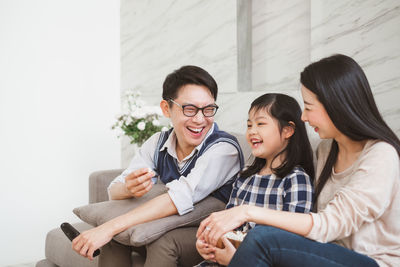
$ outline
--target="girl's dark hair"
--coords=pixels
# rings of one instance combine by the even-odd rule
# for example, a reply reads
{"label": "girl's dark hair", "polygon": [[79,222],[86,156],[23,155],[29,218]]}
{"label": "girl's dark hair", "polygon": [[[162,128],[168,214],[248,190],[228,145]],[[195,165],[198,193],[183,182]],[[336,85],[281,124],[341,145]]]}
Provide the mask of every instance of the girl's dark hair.
{"label": "girl's dark hair", "polygon": [[208,72],[201,68],[197,66],[187,65],[180,68],[169,74],[166,78],[163,84],[163,89],[162,98],[167,101],[172,99],[173,100],[177,98],[180,89],[184,86],[189,84],[193,84],[197,85],[204,86],[209,90],[215,101],[217,99],[218,91],[218,87],[216,82],[212,76]]}
{"label": "girl's dark hair", "polygon": [[[336,128],[342,133],[353,140],[358,141],[370,139],[381,140],[391,144],[397,151],[400,156],[400,140],[384,121],[377,107],[367,79],[361,67],[351,58],[344,55],[336,54],[311,64],[305,68],[301,74],[300,80],[302,85],[314,93],[323,105]],[[317,199],[332,172],[332,168],[337,159],[338,151],[338,144],[334,139],[327,160],[318,180],[315,192],[315,201]]]}
{"label": "girl's dark hair", "polygon": [[[271,169],[278,177],[282,178],[289,174],[296,166],[301,166],[313,181],[314,177],[313,154],[304,123],[301,119],[302,111],[297,101],[288,95],[275,93],[268,93],[259,97],[252,102],[249,112],[254,111],[265,110],[273,118],[277,120],[278,126],[281,133],[284,127],[294,127],[294,133],[290,138],[286,147],[275,156],[272,161],[282,154],[287,155],[281,165],[276,168]],[[240,173],[240,177],[248,177],[259,172],[266,165],[266,159],[256,157],[253,164]]]}

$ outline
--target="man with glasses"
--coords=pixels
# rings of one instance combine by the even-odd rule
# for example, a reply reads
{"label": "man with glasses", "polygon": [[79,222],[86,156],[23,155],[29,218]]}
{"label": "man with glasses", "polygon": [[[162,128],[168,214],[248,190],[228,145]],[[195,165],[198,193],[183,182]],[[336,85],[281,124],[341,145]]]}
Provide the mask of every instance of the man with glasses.
{"label": "man with glasses", "polygon": [[[164,115],[171,120],[173,128],[168,131],[157,133],[146,141],[132,160],[129,167],[119,176],[112,181],[108,189],[110,199],[138,198],[150,191],[156,177],[168,187],[168,192],[149,201],[125,214],[115,218],[97,227],[82,233],[74,243],[74,250],[88,258],[92,258],[92,252],[107,243],[115,235],[132,226],[176,214],[183,215],[193,210],[193,205],[209,195],[216,197],[226,203],[229,198],[231,190],[231,183],[243,166],[243,157],[240,147],[236,138],[225,132],[219,130],[217,125],[214,121],[214,116],[219,108],[215,103],[217,97],[218,87],[212,76],[204,70],[195,66],[184,66],[168,75],[165,80],[163,86],[162,100],[160,106]],[[147,257],[146,266],[168,266],[167,261],[175,260],[157,249],[156,253],[149,247],[146,255],[152,254],[153,256]],[[185,238],[195,248],[195,231]]]}

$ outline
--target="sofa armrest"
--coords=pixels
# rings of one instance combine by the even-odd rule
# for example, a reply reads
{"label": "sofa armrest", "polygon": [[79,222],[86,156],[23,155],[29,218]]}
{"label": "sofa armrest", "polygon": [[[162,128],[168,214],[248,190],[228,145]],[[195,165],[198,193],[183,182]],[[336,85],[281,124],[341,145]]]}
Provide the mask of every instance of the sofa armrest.
{"label": "sofa armrest", "polygon": [[123,169],[112,169],[114,170],[109,170],[97,171],[90,174],[89,179],[89,203],[95,203],[105,201],[109,200],[108,199],[107,187],[113,179],[122,173]]}

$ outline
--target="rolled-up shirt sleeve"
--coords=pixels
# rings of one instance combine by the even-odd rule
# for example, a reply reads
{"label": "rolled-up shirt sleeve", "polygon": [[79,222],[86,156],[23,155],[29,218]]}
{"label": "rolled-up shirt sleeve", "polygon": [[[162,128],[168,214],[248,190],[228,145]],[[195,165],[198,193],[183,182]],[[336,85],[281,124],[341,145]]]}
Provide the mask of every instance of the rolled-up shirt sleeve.
{"label": "rolled-up shirt sleeve", "polygon": [[176,207],[180,216],[193,210],[193,205],[198,202],[223,185],[230,179],[237,174],[240,169],[239,151],[232,145],[226,142],[219,142],[208,149],[203,155],[198,158],[194,167],[186,177],[182,176],[178,179],[165,184],[169,189],[168,193]]}

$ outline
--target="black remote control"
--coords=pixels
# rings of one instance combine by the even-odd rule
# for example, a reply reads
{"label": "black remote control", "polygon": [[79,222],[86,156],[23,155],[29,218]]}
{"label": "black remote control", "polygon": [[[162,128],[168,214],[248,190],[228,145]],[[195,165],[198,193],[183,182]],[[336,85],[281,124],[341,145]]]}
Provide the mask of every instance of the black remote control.
{"label": "black remote control", "polygon": [[[70,224],[67,222],[63,222],[60,227],[64,233],[68,238],[71,241],[77,237],[79,234],[80,236],[80,232],[76,229]],[[94,257],[98,256],[100,254],[100,250],[98,249],[94,251],[93,256]]]}

